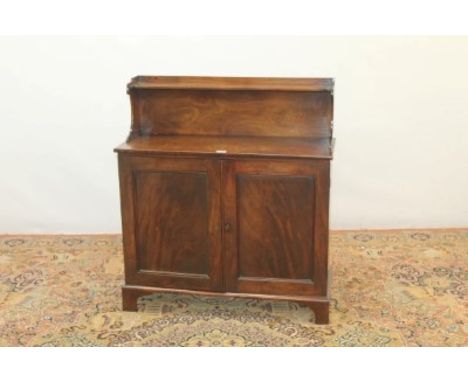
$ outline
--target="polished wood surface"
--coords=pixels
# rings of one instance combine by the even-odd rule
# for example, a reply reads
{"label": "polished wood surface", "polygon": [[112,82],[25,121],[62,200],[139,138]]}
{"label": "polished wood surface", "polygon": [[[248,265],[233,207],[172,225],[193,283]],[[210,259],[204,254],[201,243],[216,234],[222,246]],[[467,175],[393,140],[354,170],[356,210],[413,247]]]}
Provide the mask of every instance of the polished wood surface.
{"label": "polished wood surface", "polygon": [[332,96],[328,91],[311,92],[245,91],[174,89],[165,89],[142,92],[138,92],[135,96],[138,101],[134,108],[133,130],[144,136],[175,134],[183,135],[260,136],[281,137],[285,136],[292,137],[327,138],[331,136],[330,116],[332,107]]}
{"label": "polished wood surface", "polygon": [[222,278],[220,200],[219,163],[203,159],[161,158],[156,159],[134,156],[124,156],[119,158],[121,189],[123,232],[125,258],[126,281],[133,284],[162,286],[176,288],[194,288],[204,290],[222,290]]}
{"label": "polished wood surface", "polygon": [[334,80],[330,78],[298,78],[244,77],[208,77],[186,76],[182,77],[172,76],[135,76],[128,85],[128,90],[139,89],[204,89],[227,90],[265,90],[288,91],[332,91],[334,84]]}
{"label": "polished wood surface", "polygon": [[238,250],[239,278],[271,278],[294,279],[312,279],[313,269],[313,250],[314,180],[313,176],[237,174],[237,192]]}
{"label": "polished wood surface", "polygon": [[187,156],[238,157],[302,158],[317,159],[331,159],[333,154],[330,139],[283,138],[273,137],[257,137],[221,136],[165,135],[167,136],[136,137],[116,148],[115,151],[122,153],[131,153],[148,154],[161,156],[170,155]]}
{"label": "polished wood surface", "polygon": [[209,77],[135,77],[128,86],[132,110],[132,127],[127,142],[114,149],[118,153],[125,265],[125,285],[123,289],[123,305],[125,310],[136,310],[137,298],[146,294],[170,292],[218,296],[284,299],[306,304],[314,310],[317,323],[328,323],[328,223],[330,168],[332,156],[333,81],[328,79],[217,78]]}
{"label": "polished wood surface", "polygon": [[326,293],[327,279],[326,255],[327,251],[323,252],[324,243],[328,243],[328,230],[325,225],[320,225],[323,213],[328,214],[328,207],[329,161],[294,161],[290,160],[278,161],[250,160],[248,161],[225,161],[223,167],[224,222],[230,226],[229,232],[224,233],[225,262],[224,267],[226,288],[231,291],[273,294],[308,295],[322,295]]}
{"label": "polished wood surface", "polygon": [[209,241],[208,232],[208,181],[206,173],[188,172],[140,172],[135,174],[135,187],[136,215],[139,222],[139,227],[136,234],[139,269],[146,270],[203,274],[208,274]]}

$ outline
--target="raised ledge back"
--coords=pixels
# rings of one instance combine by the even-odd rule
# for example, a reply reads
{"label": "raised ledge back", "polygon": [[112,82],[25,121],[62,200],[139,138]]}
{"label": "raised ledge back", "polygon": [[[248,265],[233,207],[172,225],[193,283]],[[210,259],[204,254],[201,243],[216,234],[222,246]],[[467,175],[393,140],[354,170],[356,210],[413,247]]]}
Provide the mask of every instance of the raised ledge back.
{"label": "raised ledge back", "polygon": [[200,77],[156,76],[137,76],[132,79],[127,88],[131,99],[132,111],[132,125],[129,140],[136,136],[177,135],[267,136],[281,137],[332,138],[333,103],[333,94],[334,80],[330,78],[282,78],[250,77]]}

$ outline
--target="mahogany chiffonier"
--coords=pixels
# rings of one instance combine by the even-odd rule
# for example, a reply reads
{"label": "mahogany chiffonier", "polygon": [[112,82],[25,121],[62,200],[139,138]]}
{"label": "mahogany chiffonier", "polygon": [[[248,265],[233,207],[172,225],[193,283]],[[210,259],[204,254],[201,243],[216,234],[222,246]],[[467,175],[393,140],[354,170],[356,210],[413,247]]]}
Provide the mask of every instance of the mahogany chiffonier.
{"label": "mahogany chiffonier", "polygon": [[295,301],[307,305],[314,311],[316,323],[329,323],[329,304],[327,282],[330,167],[332,156],[333,79],[319,78],[262,78],[164,77],[137,76],[128,85],[132,115],[131,131],[126,142],[115,149],[118,155],[125,268],[125,284],[123,288],[123,310],[137,311],[137,300],[140,296],[164,292]]}

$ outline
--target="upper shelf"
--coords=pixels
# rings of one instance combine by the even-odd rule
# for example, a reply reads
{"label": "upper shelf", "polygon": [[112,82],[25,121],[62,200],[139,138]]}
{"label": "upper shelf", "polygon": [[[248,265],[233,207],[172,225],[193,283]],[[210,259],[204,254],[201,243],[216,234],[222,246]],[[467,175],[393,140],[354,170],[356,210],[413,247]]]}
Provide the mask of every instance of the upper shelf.
{"label": "upper shelf", "polygon": [[121,145],[115,149],[116,152],[127,153],[194,155],[232,156],[236,157],[243,156],[253,156],[285,158],[320,159],[332,159],[332,152],[331,139],[327,138],[317,139],[264,137],[218,136],[188,135],[163,135],[159,136],[135,137],[130,141]]}
{"label": "upper shelf", "polygon": [[277,78],[259,77],[255,78],[243,77],[197,77],[155,76],[135,76],[128,85],[128,90],[137,89],[200,89],[223,90],[262,90],[295,91],[332,91],[335,81],[331,78]]}

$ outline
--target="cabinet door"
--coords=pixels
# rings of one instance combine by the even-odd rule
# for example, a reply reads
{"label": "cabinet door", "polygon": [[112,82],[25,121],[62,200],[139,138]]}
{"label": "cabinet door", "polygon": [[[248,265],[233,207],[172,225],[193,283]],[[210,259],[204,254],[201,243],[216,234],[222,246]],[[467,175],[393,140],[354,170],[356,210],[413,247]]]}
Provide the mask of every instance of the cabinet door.
{"label": "cabinet door", "polygon": [[220,216],[220,163],[216,160],[166,158],[127,156],[120,155],[119,160],[119,168],[121,192],[126,284],[185,289],[218,290],[222,288],[221,241]]}
{"label": "cabinet door", "polygon": [[226,286],[227,291],[246,293],[262,293],[284,295],[326,295],[328,239],[329,161],[277,160],[231,161],[223,161],[222,175],[223,179],[223,202],[225,270]]}

